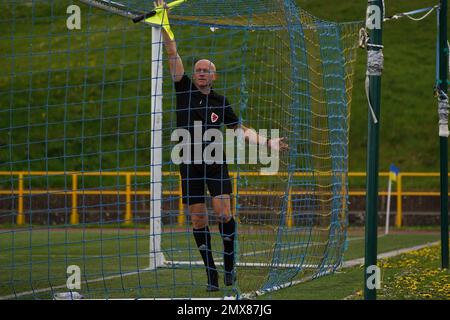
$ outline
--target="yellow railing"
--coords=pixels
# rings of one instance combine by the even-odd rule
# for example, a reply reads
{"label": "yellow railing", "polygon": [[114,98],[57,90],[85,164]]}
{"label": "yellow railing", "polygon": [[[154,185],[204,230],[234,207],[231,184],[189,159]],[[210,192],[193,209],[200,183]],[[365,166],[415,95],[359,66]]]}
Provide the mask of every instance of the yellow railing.
{"label": "yellow railing", "polygon": [[[16,222],[19,226],[25,224],[24,211],[24,176],[56,176],[60,175],[71,176],[71,180],[72,184],[71,191],[51,190],[51,194],[60,195],[65,195],[70,194],[72,199],[71,207],[70,224],[79,224],[79,217],[77,201],[79,195],[125,195],[126,199],[125,219],[124,220],[126,224],[130,224],[133,220],[132,203],[132,195],[150,195],[149,191],[138,190],[132,191],[132,177],[150,177],[150,172],[81,172],[47,171],[0,171],[0,176],[17,176],[18,180],[18,190],[0,190],[0,194],[9,194],[13,193],[18,195],[18,209]],[[396,191],[391,192],[391,196],[396,196],[397,201],[396,226],[399,227],[402,225],[402,196],[439,196],[440,192],[430,192],[422,191],[418,192],[406,191],[402,191],[402,177],[438,177],[441,175],[437,172],[406,172],[397,174]],[[125,191],[121,190],[78,190],[78,176],[125,176]],[[178,176],[178,191],[165,191],[162,195],[172,195],[179,196],[177,223],[184,226],[185,218],[181,194],[181,179],[178,172],[163,172],[163,176]],[[293,223],[292,195],[303,194],[306,192],[293,192],[290,188],[288,196],[287,219],[287,225],[292,227]],[[285,192],[275,191],[252,191],[245,190],[239,191],[239,195],[283,195]],[[237,183],[237,174],[230,173],[233,179],[233,192],[236,196],[238,192]],[[255,172],[240,172],[239,176],[255,176],[268,177]],[[47,190],[27,190],[27,195],[34,194],[45,194],[50,192]],[[350,172],[348,177],[366,177],[366,172]],[[366,196],[366,191],[349,191],[349,196]],[[294,176],[310,176],[312,173],[295,173]],[[331,172],[313,174],[317,176],[330,176]],[[390,172],[380,172],[379,177],[388,177]],[[233,197],[232,209],[234,214],[237,205]],[[288,176],[287,172],[281,172],[276,176]],[[388,193],[384,191],[380,191],[379,195],[384,196]],[[345,193],[345,184],[343,184],[342,193]],[[347,204],[343,203],[343,208]]]}

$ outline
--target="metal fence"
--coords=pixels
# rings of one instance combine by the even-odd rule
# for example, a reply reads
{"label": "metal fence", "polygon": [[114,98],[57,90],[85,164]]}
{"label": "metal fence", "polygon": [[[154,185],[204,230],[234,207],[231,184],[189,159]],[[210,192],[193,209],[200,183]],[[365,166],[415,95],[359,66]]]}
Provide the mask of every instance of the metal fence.
{"label": "metal fence", "polygon": [[[132,203],[132,196],[141,195],[150,195],[150,190],[132,190],[132,181],[134,177],[150,177],[150,172],[81,172],[47,171],[0,171],[0,176],[8,176],[18,181],[16,189],[0,189],[0,195],[11,195],[17,197],[17,213],[16,222],[19,226],[24,224],[24,195],[30,195],[47,194],[51,192],[52,195],[71,195],[71,205],[70,224],[79,224],[78,201],[79,195],[118,195],[125,196],[125,208],[124,223],[131,223],[133,218]],[[402,200],[403,196],[439,196],[441,192],[435,191],[409,191],[403,189],[403,181],[407,178],[439,178],[439,172],[404,172],[397,175],[396,188],[390,195],[396,197],[397,204],[395,225],[398,227],[402,226]],[[86,190],[78,188],[78,180],[80,176],[106,176],[123,177],[125,180],[125,186],[124,190]],[[24,177],[30,177],[33,176],[63,176],[70,177],[71,185],[71,190],[49,190],[39,189],[33,190],[24,188]],[[170,176],[177,177],[178,181],[178,189],[170,191],[163,191],[163,195],[175,196],[178,197],[178,211],[177,222],[182,226],[185,222],[185,217],[181,195],[181,178],[178,172],[163,172],[163,176]],[[292,226],[293,222],[292,213],[292,195],[299,194],[303,192],[289,192],[288,198],[287,219],[288,226]],[[349,196],[366,196],[366,190],[349,190]],[[366,172],[349,172],[349,181],[355,177],[365,178]],[[265,194],[261,191],[253,191],[239,190],[239,195],[246,195]],[[231,172],[230,174],[234,180],[233,187],[233,193],[237,195],[237,182],[238,174]],[[240,172],[238,176],[259,176],[259,173],[247,172]],[[284,192],[277,191],[269,192],[265,193],[272,195],[284,195]],[[379,177],[389,177],[389,172],[380,172]],[[388,191],[379,191],[379,196],[386,196]],[[236,211],[236,204],[233,197],[232,209]],[[309,175],[306,173],[298,173],[295,175]],[[287,173],[278,173],[278,175],[287,175]],[[343,188],[342,193],[346,192]]]}

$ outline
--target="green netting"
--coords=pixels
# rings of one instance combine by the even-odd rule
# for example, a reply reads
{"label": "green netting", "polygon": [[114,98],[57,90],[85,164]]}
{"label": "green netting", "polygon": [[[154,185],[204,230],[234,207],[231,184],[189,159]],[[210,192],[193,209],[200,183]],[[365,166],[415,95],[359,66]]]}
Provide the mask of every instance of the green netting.
{"label": "green netting", "polygon": [[[2,67],[0,71],[0,222],[8,226],[0,230],[0,296],[11,298],[51,298],[55,292],[66,291],[67,266],[79,265],[82,273],[81,294],[90,298],[134,298],[251,296],[287,285],[293,281],[317,277],[334,271],[342,261],[346,238],[347,208],[348,135],[353,71],[360,22],[339,24],[320,20],[297,7],[293,1],[189,1],[172,10],[170,18],[180,54],[189,75],[196,59],[206,58],[216,62],[218,76],[214,89],[228,98],[235,112],[246,125],[256,129],[279,129],[290,145],[289,151],[281,154],[278,174],[260,175],[261,163],[234,164],[229,166],[233,176],[233,212],[237,221],[236,261],[237,281],[233,287],[222,287],[217,293],[206,293],[204,267],[193,238],[189,215],[180,205],[178,167],[171,162],[170,153],[174,144],[169,138],[176,127],[176,96],[165,60],[162,79],[163,89],[162,199],[151,199],[150,171],[156,164],[150,162],[151,142],[151,52],[152,48],[151,27],[145,23],[133,24],[129,17],[152,10],[152,1],[85,1],[81,2],[81,30],[68,30],[66,9],[72,1],[9,1],[3,2],[0,17],[0,42]],[[221,264],[223,248],[214,215],[209,212],[213,254],[217,263]],[[155,222],[149,214],[150,201],[161,200],[162,233],[149,234],[149,225]],[[149,258],[156,250],[164,255],[165,263],[156,268],[149,268]],[[154,238],[161,239],[161,246],[149,247]]]}

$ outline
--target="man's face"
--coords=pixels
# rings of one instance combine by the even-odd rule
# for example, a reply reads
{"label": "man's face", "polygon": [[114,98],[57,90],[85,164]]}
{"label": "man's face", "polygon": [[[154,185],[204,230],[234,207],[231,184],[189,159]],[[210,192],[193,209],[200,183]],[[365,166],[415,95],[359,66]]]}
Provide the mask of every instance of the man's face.
{"label": "man's face", "polygon": [[193,80],[195,85],[200,89],[205,88],[211,87],[212,84],[215,79],[216,81],[216,70],[215,66],[211,61],[205,59],[201,60],[200,60],[195,64],[194,69]]}

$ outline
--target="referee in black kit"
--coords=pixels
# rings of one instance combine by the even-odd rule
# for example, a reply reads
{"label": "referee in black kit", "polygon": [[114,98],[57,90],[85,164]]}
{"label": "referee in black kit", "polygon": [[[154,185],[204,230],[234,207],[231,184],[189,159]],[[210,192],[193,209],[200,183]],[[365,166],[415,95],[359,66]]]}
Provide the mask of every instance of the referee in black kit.
{"label": "referee in black kit", "polygon": [[[213,258],[211,248],[211,237],[208,225],[208,215],[205,200],[205,183],[212,198],[213,211],[219,220],[219,230],[223,241],[224,269],[224,284],[229,287],[236,281],[236,275],[234,269],[234,244],[236,224],[231,212],[231,206],[230,195],[232,191],[231,181],[225,160],[221,163],[206,164],[203,160],[203,163],[182,163],[179,168],[182,180],[183,203],[188,205],[190,215],[193,226],[194,237],[206,269],[208,283],[207,291],[219,291],[218,273]],[[209,129],[220,129],[223,124],[232,129],[242,129],[246,140],[251,143],[265,143],[272,149],[285,150],[289,147],[283,142],[283,138],[269,139],[259,135],[253,130],[242,125],[233,110],[227,98],[215,92],[212,88],[213,83],[217,77],[215,65],[210,60],[203,59],[196,62],[193,71],[192,80],[187,76],[181,59],[178,53],[175,39],[171,40],[166,31],[162,29],[163,36],[169,63],[169,67],[176,91],[176,105],[177,128],[187,129],[194,138],[194,122],[200,121],[202,125],[202,134]],[[157,0],[155,6],[165,6],[164,1]],[[202,151],[206,147],[203,142]],[[190,149],[194,150],[193,142]]]}

